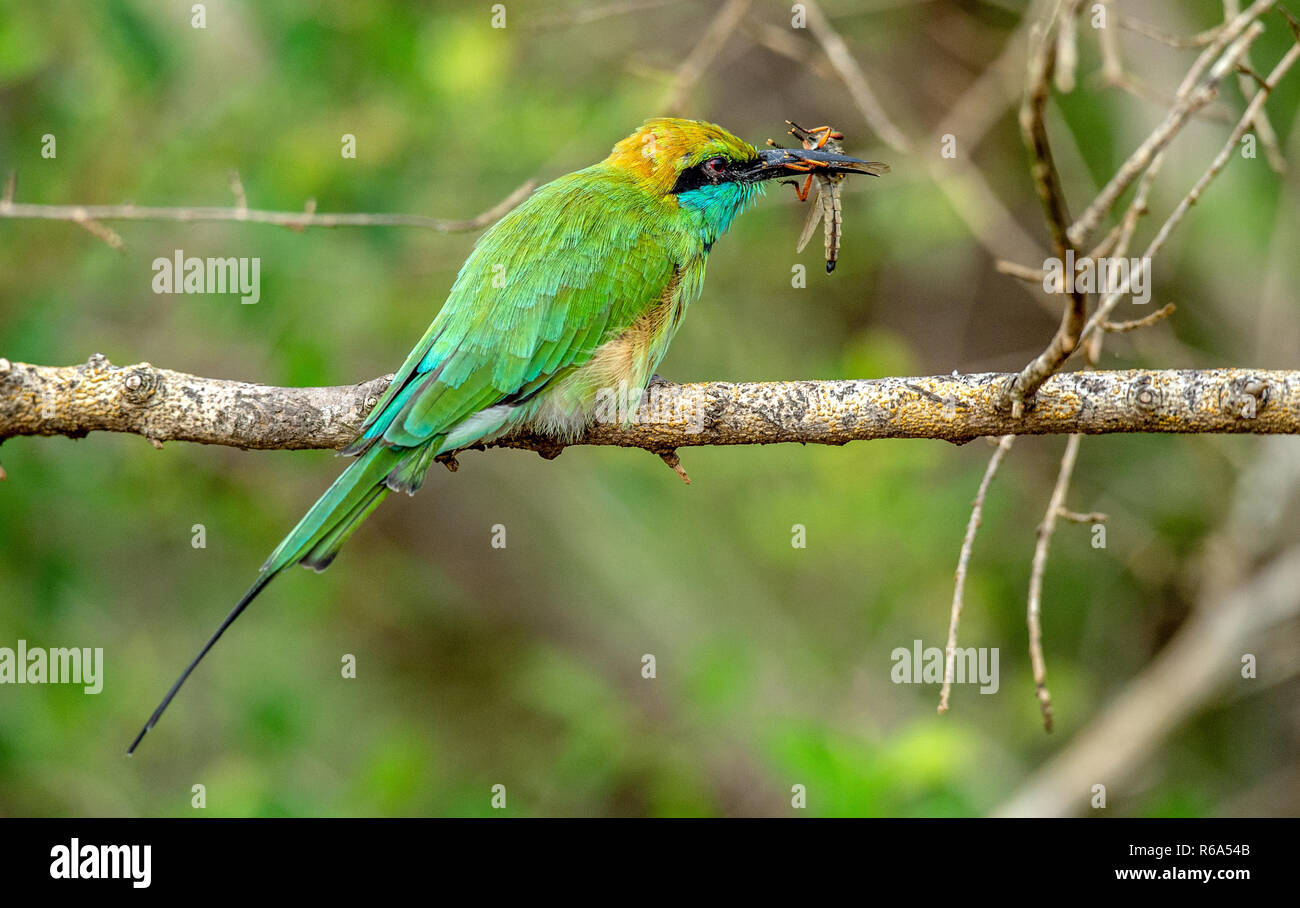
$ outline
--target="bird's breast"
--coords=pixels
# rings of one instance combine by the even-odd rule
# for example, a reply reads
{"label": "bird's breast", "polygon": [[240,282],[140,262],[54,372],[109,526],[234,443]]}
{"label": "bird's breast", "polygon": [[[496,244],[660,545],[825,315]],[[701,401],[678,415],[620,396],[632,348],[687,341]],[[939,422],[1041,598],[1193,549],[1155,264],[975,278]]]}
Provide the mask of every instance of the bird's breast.
{"label": "bird's breast", "polygon": [[585,427],[603,396],[623,401],[639,398],[656,370],[680,324],[691,298],[684,290],[687,269],[677,268],[670,281],[653,305],[622,331],[599,346],[587,361],[564,377],[545,396],[531,422],[536,430],[552,434],[572,436]]}

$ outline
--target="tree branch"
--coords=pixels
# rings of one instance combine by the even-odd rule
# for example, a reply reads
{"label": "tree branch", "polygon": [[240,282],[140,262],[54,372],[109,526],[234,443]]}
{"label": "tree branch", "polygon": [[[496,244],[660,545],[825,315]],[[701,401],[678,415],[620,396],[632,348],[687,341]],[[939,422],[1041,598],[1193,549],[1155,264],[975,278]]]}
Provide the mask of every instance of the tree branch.
{"label": "tree branch", "polygon": [[[597,422],[570,443],[524,433],[496,441],[490,446],[530,449],[552,458],[569,444],[636,447],[662,454],[680,447],[789,442],[839,445],[859,439],[925,438],[964,443],[978,437],[1010,434],[1207,433],[1300,434],[1300,371],[1201,370],[1069,372],[1049,378],[1020,420],[995,406],[1009,374],[995,373],[864,380],[654,385],[643,398],[632,397],[632,423],[622,421],[628,409],[611,401]],[[284,388],[201,377],[141,364],[117,367],[98,354],[79,366],[49,367],[0,360],[0,441],[23,434],[80,437],[97,430],[139,434],[157,445],[173,440],[262,449],[340,448],[355,437],[366,414],[387,385],[388,376],[344,387]]]}
{"label": "tree branch", "polygon": [[[1133,181],[1149,166],[1154,157],[1176,137],[1191,116],[1218,97],[1220,83],[1232,70],[1260,31],[1249,27],[1273,5],[1274,0],[1257,0],[1246,11],[1213,31],[1209,44],[1191,67],[1177,91],[1175,103],[1162,122],[1130,156],[1081,216],[1069,228],[1069,238],[1077,244],[1083,244]],[[1208,68],[1210,73],[1202,83],[1202,77]]]}
{"label": "tree branch", "polygon": [[422,215],[374,213],[317,213],[312,199],[302,212],[248,209],[238,177],[231,178],[238,204],[234,207],[172,207],[125,205],[70,205],[14,203],[11,172],[9,188],[0,200],[0,219],[33,219],[66,221],[78,223],[116,248],[121,248],[121,240],[97,222],[108,220],[164,221],[182,222],[219,221],[261,223],[301,230],[312,227],[379,226],[418,227],[445,233],[476,231],[494,223],[525,199],[537,185],[535,180],[527,180],[495,206],[471,218],[459,220],[436,218]]}
{"label": "tree branch", "polygon": [[[1057,260],[1064,263],[1072,258],[1074,245],[1068,233],[1070,220],[1064,194],[1047,133],[1045,112],[1056,64],[1057,35],[1062,19],[1077,14],[1077,4],[1071,4],[1069,9],[1058,5],[1037,48],[1031,54],[1027,89],[1019,114],[1022,135],[1031,157],[1031,173],[1052,237],[1052,248]],[[1025,401],[1048,376],[1058,371],[1076,348],[1087,313],[1087,295],[1076,287],[1071,290],[1057,330],[1047,348],[1026,366],[1004,390],[1002,402],[1016,417],[1022,413]]]}

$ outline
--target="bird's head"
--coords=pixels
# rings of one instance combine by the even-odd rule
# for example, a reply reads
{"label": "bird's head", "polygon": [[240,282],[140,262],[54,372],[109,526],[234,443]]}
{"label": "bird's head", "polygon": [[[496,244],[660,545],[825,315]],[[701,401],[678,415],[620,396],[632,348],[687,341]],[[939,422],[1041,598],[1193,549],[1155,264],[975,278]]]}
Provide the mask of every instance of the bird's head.
{"label": "bird's head", "polygon": [[765,181],[775,178],[805,177],[810,171],[825,175],[857,173],[876,174],[880,165],[822,150],[767,148],[760,150],[718,126],[704,121],[657,117],[647,121],[631,135],[617,143],[604,164],[631,175],[651,195],[699,216],[708,244],[728,228],[736,215],[762,190]]}

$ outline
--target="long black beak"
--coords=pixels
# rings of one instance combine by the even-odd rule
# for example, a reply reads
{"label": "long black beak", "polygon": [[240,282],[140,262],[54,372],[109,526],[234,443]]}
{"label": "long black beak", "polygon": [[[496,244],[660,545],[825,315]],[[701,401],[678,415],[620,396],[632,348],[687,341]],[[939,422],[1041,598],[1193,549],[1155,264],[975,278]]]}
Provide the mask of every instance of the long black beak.
{"label": "long black beak", "polygon": [[754,182],[780,177],[792,177],[811,173],[824,175],[841,174],[866,174],[876,176],[889,171],[889,165],[879,162],[871,162],[827,151],[789,148],[766,148],[759,151],[759,158],[744,175],[745,179]]}

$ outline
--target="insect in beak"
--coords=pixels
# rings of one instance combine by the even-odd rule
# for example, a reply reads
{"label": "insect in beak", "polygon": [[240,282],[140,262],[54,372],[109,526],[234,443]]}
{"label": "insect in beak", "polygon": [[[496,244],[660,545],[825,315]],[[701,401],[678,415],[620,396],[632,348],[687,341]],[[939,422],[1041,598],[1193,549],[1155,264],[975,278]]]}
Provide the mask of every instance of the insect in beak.
{"label": "insect in beak", "polygon": [[[828,125],[807,130],[788,120],[789,133],[801,141],[803,149],[784,149],[773,147],[759,154],[772,153],[774,161],[778,161],[790,172],[807,174],[801,186],[794,180],[781,180],[794,186],[799,201],[806,201],[814,183],[818,191],[817,199],[804,226],[797,244],[797,252],[803,252],[819,222],[825,221],[825,257],[827,274],[834,272],[838,258],[842,231],[841,183],[848,173],[863,173],[875,176],[889,172],[889,165],[879,162],[869,162],[843,156],[841,141],[844,135]],[[776,153],[787,156],[778,160]]]}

